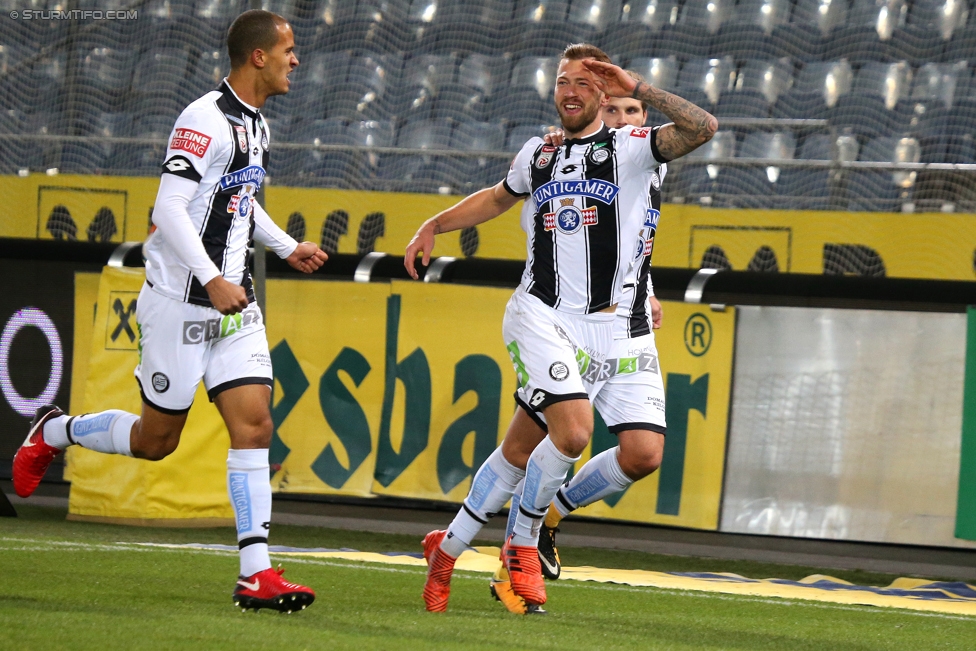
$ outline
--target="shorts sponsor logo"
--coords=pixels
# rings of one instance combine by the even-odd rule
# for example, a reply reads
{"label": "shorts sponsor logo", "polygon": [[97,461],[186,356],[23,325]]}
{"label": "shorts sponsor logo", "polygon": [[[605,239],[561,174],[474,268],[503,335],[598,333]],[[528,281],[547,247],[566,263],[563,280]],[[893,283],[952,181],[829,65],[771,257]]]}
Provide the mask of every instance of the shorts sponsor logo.
{"label": "shorts sponsor logo", "polygon": [[201,159],[208,149],[211,142],[211,137],[193,130],[177,128],[170,143],[170,149],[185,151]]}
{"label": "shorts sponsor logo", "polygon": [[553,213],[544,214],[544,226],[546,231],[557,230],[564,234],[571,235],[581,230],[582,226],[590,226],[598,223],[597,209],[593,207],[583,209],[577,208],[574,204],[575,199],[571,198],[560,199],[561,205],[560,209]]}
{"label": "shorts sponsor logo", "polygon": [[211,319],[203,321],[184,321],[182,328],[182,335],[183,344],[192,345],[208,342],[212,340],[229,336],[253,324],[260,324],[261,319],[259,310],[255,307],[251,307],[240,313],[233,315],[226,315],[219,319]]}
{"label": "shorts sponsor logo", "polygon": [[569,368],[564,362],[554,362],[549,369],[549,374],[552,379],[556,381],[565,381],[569,376]]}
{"label": "shorts sponsor logo", "polygon": [[219,186],[221,190],[225,190],[250,183],[254,184],[256,187],[260,187],[266,174],[265,170],[261,166],[255,165],[251,165],[240,170],[224,175],[219,181]]}
{"label": "shorts sponsor logo", "polygon": [[247,132],[245,127],[241,125],[234,125],[234,128],[240,150],[242,153],[246,153],[248,144]]}
{"label": "shorts sponsor logo", "polygon": [[619,358],[609,358],[602,362],[591,360],[586,371],[581,373],[582,380],[589,384],[606,381],[615,376],[643,372],[651,372],[659,375],[659,369],[657,356],[648,352],[643,352],[633,357]]}
{"label": "shorts sponsor logo", "polygon": [[169,378],[164,374],[160,372],[157,372],[152,375],[151,381],[153,389],[158,393],[165,393],[168,389],[170,385]]}
{"label": "shorts sponsor logo", "polygon": [[546,392],[538,388],[533,394],[529,402],[530,406],[536,408],[540,407],[547,398]]}
{"label": "shorts sponsor logo", "polygon": [[650,128],[644,127],[639,128],[635,128],[630,132],[631,137],[646,139],[650,132]]}
{"label": "shorts sponsor logo", "polygon": [[619,190],[618,185],[599,179],[584,179],[582,180],[558,180],[550,181],[539,187],[533,194],[537,206],[541,206],[548,201],[562,197],[574,196],[585,196],[599,201],[608,205],[613,202]]}

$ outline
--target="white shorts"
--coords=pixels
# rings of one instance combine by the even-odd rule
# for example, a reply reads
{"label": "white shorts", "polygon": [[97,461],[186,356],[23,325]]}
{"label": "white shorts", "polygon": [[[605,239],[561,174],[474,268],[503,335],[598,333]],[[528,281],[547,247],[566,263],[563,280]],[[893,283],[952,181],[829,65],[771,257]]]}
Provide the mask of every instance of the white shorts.
{"label": "white shorts", "polygon": [[614,340],[613,335],[614,314],[606,313],[575,315],[560,312],[549,307],[519,287],[507,305],[503,326],[503,336],[515,369],[519,385],[515,400],[543,429],[547,429],[542,411],[546,406],[565,400],[588,398],[600,413],[612,433],[638,428],[665,433],[664,390],[653,333],[634,338]]}
{"label": "white shorts", "polygon": [[273,375],[263,319],[257,304],[252,302],[243,312],[233,315],[221,315],[216,309],[182,302],[162,295],[144,283],[137,302],[136,317],[140,339],[140,361],[135,371],[144,403],[165,414],[183,414],[189,410],[199,383],[202,379],[211,401],[224,390],[250,384],[273,385]]}

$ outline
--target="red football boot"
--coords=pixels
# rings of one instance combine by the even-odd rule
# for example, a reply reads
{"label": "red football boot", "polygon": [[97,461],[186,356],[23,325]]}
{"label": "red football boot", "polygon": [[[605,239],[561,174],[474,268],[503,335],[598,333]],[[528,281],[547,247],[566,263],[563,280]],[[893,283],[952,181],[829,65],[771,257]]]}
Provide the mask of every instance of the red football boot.
{"label": "red football boot", "polygon": [[456,560],[441,549],[440,544],[447,532],[440,530],[429,532],[423,541],[424,556],[428,564],[428,571],[423,596],[427,610],[431,612],[446,612],[450,591],[450,582]]}
{"label": "red football boot", "polygon": [[61,449],[48,445],[43,439],[43,427],[46,422],[53,418],[64,415],[62,411],[54,405],[46,405],[37,409],[26,439],[13,458],[12,475],[14,488],[17,495],[23,498],[29,497],[36,489],[54,458],[61,453]]}
{"label": "red football boot", "polygon": [[506,541],[501,552],[502,560],[509,575],[513,591],[524,599],[527,604],[543,605],[547,598],[537,546],[518,546],[511,543],[512,539],[511,535]]}
{"label": "red football boot", "polygon": [[313,603],[315,596],[314,591],[307,587],[285,581],[282,577],[284,571],[279,564],[278,570],[269,568],[246,578],[242,577],[238,580],[233,593],[234,604],[244,611],[248,609],[258,610],[262,608],[266,608],[288,613],[298,610],[303,610]]}

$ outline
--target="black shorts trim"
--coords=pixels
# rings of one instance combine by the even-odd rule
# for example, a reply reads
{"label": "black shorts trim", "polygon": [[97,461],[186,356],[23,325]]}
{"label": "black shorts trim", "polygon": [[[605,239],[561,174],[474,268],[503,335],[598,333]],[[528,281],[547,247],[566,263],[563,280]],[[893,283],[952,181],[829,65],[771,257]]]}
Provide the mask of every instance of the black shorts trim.
{"label": "black shorts trim", "polygon": [[632,422],[628,423],[623,423],[607,427],[612,434],[617,434],[623,431],[632,430],[646,430],[666,435],[666,427],[664,426],[646,422]]}
{"label": "black shorts trim", "polygon": [[239,541],[239,549],[243,549],[251,545],[258,544],[268,544],[268,538],[264,537],[256,536],[243,539],[244,540]]}
{"label": "black shorts trim", "polygon": [[513,196],[518,198],[522,198],[528,196],[529,194],[528,192],[524,193],[519,193],[515,191],[511,187],[508,183],[507,178],[502,181],[504,189]]}
{"label": "black shorts trim", "polygon": [[514,396],[517,406],[524,410],[528,415],[544,432],[548,433],[548,428],[546,423],[541,419],[537,413],[522,400],[517,391],[516,390]]}
{"label": "black shorts trim", "polygon": [[71,433],[71,428],[73,422],[77,416],[71,416],[68,420],[66,424],[66,435],[69,443],[73,445],[77,444]]}
{"label": "black shorts trim", "polygon": [[488,520],[481,517],[475,513],[462,501],[462,506],[464,511],[471,517],[477,521],[482,524],[487,524]]}
{"label": "black shorts trim", "polygon": [[273,387],[273,379],[264,377],[245,377],[229,381],[208,389],[208,396],[210,401],[213,402],[216,396],[225,391],[234,388],[242,386],[259,384]]}
{"label": "black shorts trim", "polygon": [[137,379],[137,383],[139,387],[141,397],[144,404],[161,413],[168,415],[183,415],[187,414],[192,406],[192,404],[184,409],[172,409],[159,406],[148,399],[142,387],[141,382]]}
{"label": "black shorts trim", "polygon": [[589,401],[589,396],[584,392],[578,392],[580,393],[560,394],[546,394],[546,398],[542,401],[540,403],[538,410],[541,411],[554,404],[565,401],[580,399]]}

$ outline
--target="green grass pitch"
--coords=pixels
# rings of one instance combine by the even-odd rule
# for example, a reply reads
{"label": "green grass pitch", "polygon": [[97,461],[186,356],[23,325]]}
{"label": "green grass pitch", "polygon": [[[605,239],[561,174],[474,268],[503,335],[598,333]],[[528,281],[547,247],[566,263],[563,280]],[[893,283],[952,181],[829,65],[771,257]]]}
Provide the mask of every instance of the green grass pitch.
{"label": "green grass pitch", "polygon": [[[321,649],[559,649],[773,649],[830,651],[976,649],[976,619],[887,609],[562,581],[548,584],[550,614],[543,617],[516,617],[489,598],[486,575],[456,572],[448,614],[426,614],[420,595],[425,575],[421,569],[328,560],[281,558],[289,579],[312,586],[318,597],[309,610],[288,616],[268,611],[242,614],[230,601],[237,569],[237,555],[115,545],[119,542],[232,543],[232,530],[162,530],[65,522],[63,510],[21,507],[21,518],[0,520],[0,649],[231,649],[235,651]],[[681,571],[730,571],[753,577],[801,578],[817,569],[583,549],[563,549],[566,564]],[[271,542],[302,547],[349,547],[367,551],[419,551],[419,540],[409,537],[275,525]],[[891,576],[832,571],[832,575],[854,582],[886,585]]]}

